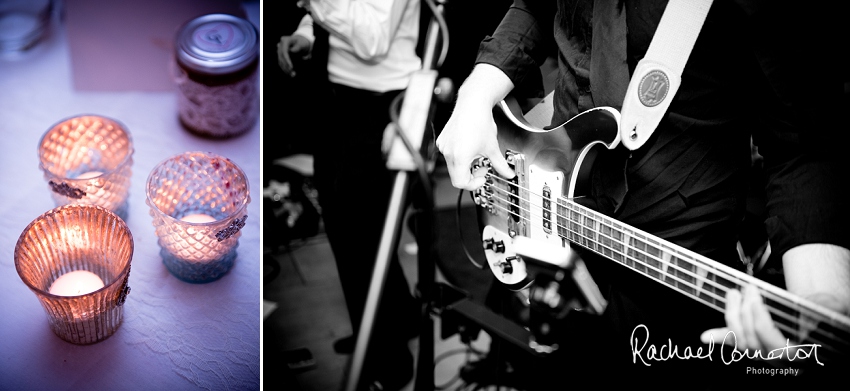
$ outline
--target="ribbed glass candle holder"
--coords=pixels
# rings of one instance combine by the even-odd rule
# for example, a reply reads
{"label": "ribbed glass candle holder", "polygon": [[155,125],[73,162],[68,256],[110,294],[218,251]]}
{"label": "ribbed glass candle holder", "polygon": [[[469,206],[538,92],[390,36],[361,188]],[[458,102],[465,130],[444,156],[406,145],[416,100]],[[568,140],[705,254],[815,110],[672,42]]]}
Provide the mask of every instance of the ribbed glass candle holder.
{"label": "ribbed glass candle holder", "polygon": [[[75,344],[91,344],[106,339],[117,331],[123,319],[123,305],[130,290],[128,280],[134,248],[133,237],[125,222],[113,212],[95,205],[72,204],[58,207],[46,212],[31,222],[24,230],[17,241],[14,253],[14,260],[17,272],[24,283],[34,292],[45,311],[52,331],[62,339]],[[93,274],[92,279],[102,281],[102,286],[91,292],[81,294],[60,292],[56,289],[60,278],[66,279],[78,273]]]}
{"label": "ribbed glass candle holder", "polygon": [[82,115],[66,119],[56,124],[42,136],[38,149],[41,169],[47,182],[56,206],[76,203],[98,205],[115,212],[124,220],[128,215],[128,200],[134,152],[132,138],[125,126],[113,119],[95,115]]}
{"label": "ribbed glass candle holder", "polygon": [[240,231],[247,221],[247,206],[250,201],[248,180],[243,170],[227,158],[208,152],[188,152],[171,157],[155,166],[148,176],[146,187],[146,202],[149,206],[164,264],[173,275],[184,281],[194,283],[205,283],[217,280],[229,271],[234,264]]}

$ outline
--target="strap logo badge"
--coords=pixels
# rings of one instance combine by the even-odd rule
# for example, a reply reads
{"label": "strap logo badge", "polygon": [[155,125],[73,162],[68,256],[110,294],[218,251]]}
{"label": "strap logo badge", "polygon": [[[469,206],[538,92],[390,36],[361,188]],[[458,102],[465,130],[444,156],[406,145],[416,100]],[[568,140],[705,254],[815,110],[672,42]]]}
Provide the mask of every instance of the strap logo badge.
{"label": "strap logo badge", "polygon": [[655,69],[648,72],[641,80],[638,87],[638,96],[641,103],[648,107],[654,107],[661,103],[665,98],[669,90],[670,84],[668,76],[663,71]]}

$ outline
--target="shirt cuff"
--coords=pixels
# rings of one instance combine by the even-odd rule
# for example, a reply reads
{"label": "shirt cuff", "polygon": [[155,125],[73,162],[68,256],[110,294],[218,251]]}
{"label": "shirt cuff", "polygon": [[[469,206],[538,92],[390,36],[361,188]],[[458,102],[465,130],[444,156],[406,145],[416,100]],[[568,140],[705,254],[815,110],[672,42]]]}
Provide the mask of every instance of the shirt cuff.
{"label": "shirt cuff", "polygon": [[313,27],[313,18],[308,14],[303,17],[298,26],[292,35],[297,35],[301,36],[305,38],[309,41],[312,47],[315,40],[315,37]]}

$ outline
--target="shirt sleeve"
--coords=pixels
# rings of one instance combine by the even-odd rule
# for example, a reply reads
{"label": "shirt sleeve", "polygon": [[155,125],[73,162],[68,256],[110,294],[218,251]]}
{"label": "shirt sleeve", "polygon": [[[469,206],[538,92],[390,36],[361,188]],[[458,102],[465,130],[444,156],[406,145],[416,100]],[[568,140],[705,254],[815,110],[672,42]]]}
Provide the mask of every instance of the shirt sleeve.
{"label": "shirt sleeve", "polygon": [[552,28],[555,12],[554,2],[541,2],[516,0],[507,12],[505,16],[493,34],[484,38],[480,45],[476,63],[486,63],[495,66],[504,72],[515,85],[522,85],[528,75],[534,72],[539,73],[540,67],[546,59],[553,42]]}
{"label": "shirt sleeve", "polygon": [[311,45],[315,42],[315,37],[313,27],[313,20],[309,13],[304,15],[296,29],[293,33],[293,35],[299,35],[307,39]]}
{"label": "shirt sleeve", "polygon": [[753,51],[764,75],[765,95],[753,103],[753,109],[758,109],[759,125],[754,131],[754,142],[763,158],[766,177],[767,217],[765,224],[773,251],[778,255],[797,245],[813,243],[828,243],[850,248],[850,236],[845,226],[850,218],[850,190],[845,182],[850,177],[845,152],[848,130],[844,114],[847,110],[844,76],[841,69],[844,41],[831,41],[828,37],[842,36],[837,28],[843,24],[835,15],[845,15],[811,7],[796,7],[778,2],[768,2],[746,8],[753,32]]}
{"label": "shirt sleeve", "polygon": [[402,0],[312,0],[307,7],[315,22],[319,24],[335,36],[341,39],[352,46],[357,56],[365,60],[370,60],[378,58],[387,54],[394,36],[397,31],[406,7],[415,5],[411,2]]}

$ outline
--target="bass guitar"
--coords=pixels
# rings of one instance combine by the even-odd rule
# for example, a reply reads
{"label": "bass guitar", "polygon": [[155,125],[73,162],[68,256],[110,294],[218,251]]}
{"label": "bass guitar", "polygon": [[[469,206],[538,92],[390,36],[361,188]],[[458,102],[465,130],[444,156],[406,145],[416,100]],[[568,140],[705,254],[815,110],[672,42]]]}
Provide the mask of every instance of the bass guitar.
{"label": "bass guitar", "polygon": [[[486,170],[486,184],[472,193],[475,203],[480,206],[479,219],[483,227],[482,237],[487,263],[497,280],[516,291],[528,287],[533,280],[519,246],[529,248],[528,242],[538,243],[540,247],[556,247],[570,253],[571,263],[582,265],[579,253],[590,253],[616,263],[722,313],[725,309],[725,293],[751,284],[759,290],[775,324],[788,339],[801,343],[820,345],[824,350],[822,355],[846,362],[850,353],[850,318],[748,274],[715,261],[581,205],[575,201],[589,194],[589,180],[594,159],[619,144],[619,112],[613,108],[601,107],[585,111],[561,125],[550,129],[535,127],[526,120],[517,101],[509,96],[494,108],[499,144],[516,176],[508,180],[496,174],[486,162],[473,164],[473,170]],[[604,309],[604,301],[590,302],[597,311]],[[596,285],[585,283],[584,291],[592,293]]]}

